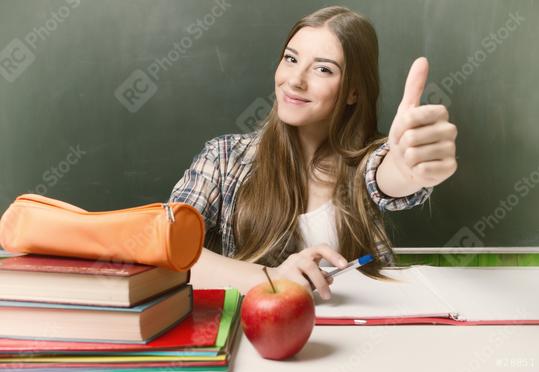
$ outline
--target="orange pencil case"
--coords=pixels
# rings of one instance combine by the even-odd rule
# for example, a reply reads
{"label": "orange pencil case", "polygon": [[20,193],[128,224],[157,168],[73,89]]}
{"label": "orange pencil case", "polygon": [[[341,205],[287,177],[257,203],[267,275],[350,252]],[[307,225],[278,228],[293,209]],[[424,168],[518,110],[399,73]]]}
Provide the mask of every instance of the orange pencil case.
{"label": "orange pencil case", "polygon": [[184,203],[154,203],[137,207],[111,211],[90,212],[65,202],[34,194],[23,194],[16,198],[0,219],[0,245],[6,250],[11,252],[76,257],[108,261],[131,262],[163,267],[177,271],[187,271],[199,258],[204,240],[204,220],[196,208]]}

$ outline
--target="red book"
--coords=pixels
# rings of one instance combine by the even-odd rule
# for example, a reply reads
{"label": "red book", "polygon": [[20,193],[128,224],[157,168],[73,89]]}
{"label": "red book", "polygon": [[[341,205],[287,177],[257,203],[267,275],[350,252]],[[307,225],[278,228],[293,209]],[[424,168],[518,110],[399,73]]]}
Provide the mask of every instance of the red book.
{"label": "red book", "polygon": [[95,261],[83,259],[36,255],[25,255],[0,259],[0,300],[25,301],[103,306],[126,307],[131,307],[163,293],[172,288],[186,284],[189,280],[189,271],[179,272],[157,267],[137,264],[105,261]]}

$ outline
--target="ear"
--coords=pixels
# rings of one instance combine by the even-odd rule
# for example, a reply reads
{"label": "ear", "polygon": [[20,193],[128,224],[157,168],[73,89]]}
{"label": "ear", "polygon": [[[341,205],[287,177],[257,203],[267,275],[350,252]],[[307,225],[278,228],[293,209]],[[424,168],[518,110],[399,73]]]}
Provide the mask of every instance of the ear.
{"label": "ear", "polygon": [[347,103],[348,105],[352,105],[356,103],[357,101],[358,95],[356,90],[354,88],[349,94],[347,98]]}

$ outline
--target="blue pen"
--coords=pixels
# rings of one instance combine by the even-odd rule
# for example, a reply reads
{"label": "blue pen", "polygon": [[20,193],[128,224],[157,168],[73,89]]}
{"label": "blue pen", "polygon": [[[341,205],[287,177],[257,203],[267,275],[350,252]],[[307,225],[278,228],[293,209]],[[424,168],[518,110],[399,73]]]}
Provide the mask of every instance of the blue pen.
{"label": "blue pen", "polygon": [[[373,255],[365,255],[348,263],[347,265],[342,268],[335,269],[330,272],[325,272],[320,269],[325,277],[325,278],[334,277],[343,273],[349,270],[355,269],[362,266],[374,261]],[[309,283],[312,290],[316,290],[315,286],[305,274],[302,275],[306,278]]]}
{"label": "blue pen", "polygon": [[370,255],[365,255],[361,257],[348,263],[345,267],[336,269],[327,273],[325,278],[334,277],[343,273],[349,270],[355,269],[369,263],[373,261],[375,259]]}

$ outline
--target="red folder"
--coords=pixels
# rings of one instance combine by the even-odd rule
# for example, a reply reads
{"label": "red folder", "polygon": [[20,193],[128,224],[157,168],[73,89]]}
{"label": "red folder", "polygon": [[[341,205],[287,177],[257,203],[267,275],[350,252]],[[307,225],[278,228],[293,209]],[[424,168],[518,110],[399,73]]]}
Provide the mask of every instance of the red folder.
{"label": "red folder", "polygon": [[390,318],[368,319],[362,319],[344,318],[340,319],[332,318],[316,318],[316,325],[348,325],[366,326],[389,325],[418,325],[422,324],[429,325],[451,325],[464,326],[487,325],[539,325],[539,320],[481,320],[477,321],[465,320],[457,320],[452,318],[432,317],[413,317],[409,318]]}

